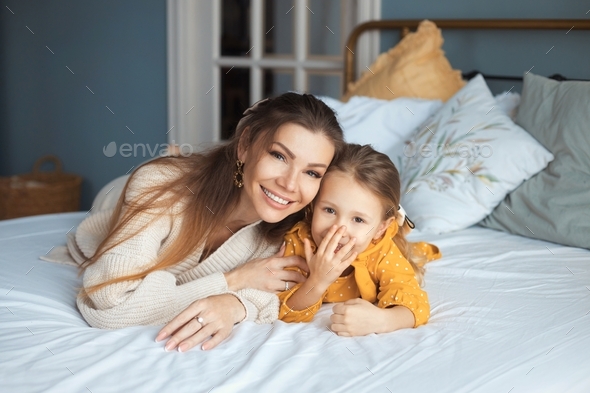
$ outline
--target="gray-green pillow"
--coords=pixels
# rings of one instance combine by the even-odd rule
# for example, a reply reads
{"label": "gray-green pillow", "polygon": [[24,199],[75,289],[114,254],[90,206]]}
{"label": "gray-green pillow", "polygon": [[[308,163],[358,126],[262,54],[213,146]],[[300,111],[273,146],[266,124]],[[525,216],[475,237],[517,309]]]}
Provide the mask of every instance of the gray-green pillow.
{"label": "gray-green pillow", "polygon": [[581,82],[571,81],[559,82],[528,73],[525,77],[521,101],[517,114],[516,123],[525,129],[552,153],[555,157],[544,170],[526,181],[506,197],[480,225],[521,235],[567,245],[590,249],[590,82]]}

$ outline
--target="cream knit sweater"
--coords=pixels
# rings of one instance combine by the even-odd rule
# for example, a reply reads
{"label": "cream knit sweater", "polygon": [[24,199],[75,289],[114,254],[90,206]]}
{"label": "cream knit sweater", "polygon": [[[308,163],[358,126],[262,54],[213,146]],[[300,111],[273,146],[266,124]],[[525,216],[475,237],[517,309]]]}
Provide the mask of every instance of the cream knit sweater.
{"label": "cream knit sweater", "polygon": [[[78,307],[87,322],[94,327],[111,329],[140,325],[161,325],[167,323],[196,300],[214,295],[230,293],[236,296],[246,308],[246,319],[260,323],[271,323],[278,318],[279,301],[277,295],[254,289],[243,289],[233,293],[229,289],[223,273],[253,259],[269,257],[277,252],[280,244],[271,244],[260,234],[259,221],[245,227],[238,231],[207,258],[199,263],[202,252],[202,248],[175,266],[148,274],[144,279],[113,284],[94,292],[87,298],[78,297]],[[171,206],[162,217],[155,218],[149,213],[140,215],[130,222],[122,236],[137,232],[138,228],[143,228],[138,234],[111,249],[84,271],[83,286],[87,288],[111,279],[143,271],[152,265],[159,254],[167,249],[179,235],[182,221],[178,213],[183,206]],[[79,263],[86,257],[93,255],[101,241],[106,237],[112,210],[95,213],[82,222],[68,243],[69,254]],[[126,200],[135,200],[149,187],[180,176],[180,169],[152,165],[138,169],[129,185],[125,196]],[[187,190],[187,202],[193,202],[191,193]]]}

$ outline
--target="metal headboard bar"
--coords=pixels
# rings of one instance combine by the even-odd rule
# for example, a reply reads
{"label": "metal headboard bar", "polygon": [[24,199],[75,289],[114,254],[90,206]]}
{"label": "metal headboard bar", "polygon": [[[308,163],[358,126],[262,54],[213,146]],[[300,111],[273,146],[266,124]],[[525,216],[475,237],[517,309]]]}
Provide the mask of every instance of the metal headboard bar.
{"label": "metal headboard bar", "polygon": [[[474,71],[467,72],[462,73],[462,77],[467,80],[471,80],[471,79],[479,74],[483,76],[486,81],[489,80],[517,81],[522,82],[524,80],[523,76],[506,76],[494,75],[486,74],[476,70],[472,70]],[[558,73],[546,77],[558,81],[590,81],[585,79],[574,79],[568,78]]]}
{"label": "metal headboard bar", "polygon": [[[566,20],[518,20],[508,19],[486,20],[432,20],[440,29],[475,29],[482,30],[489,29],[494,30],[498,29],[507,30],[590,30],[590,20],[580,20],[576,19]],[[412,30],[416,29],[422,20],[379,20],[366,22],[355,27],[349,36],[344,52],[345,53],[344,74],[344,91],[346,91],[349,82],[354,81],[354,54],[359,36],[366,31],[375,30],[400,30],[402,38]]]}

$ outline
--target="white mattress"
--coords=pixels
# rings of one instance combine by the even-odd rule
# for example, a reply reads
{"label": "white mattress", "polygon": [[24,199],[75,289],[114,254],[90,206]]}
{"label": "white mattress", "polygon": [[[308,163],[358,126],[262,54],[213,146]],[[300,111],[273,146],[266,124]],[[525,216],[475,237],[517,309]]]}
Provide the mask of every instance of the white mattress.
{"label": "white mattress", "polygon": [[137,327],[111,331],[89,328],[76,308],[74,299],[81,281],[75,268],[41,261],[37,258],[53,246],[65,243],[65,233],[85,218],[82,212],[0,221],[0,392],[186,392],[277,392],[291,390],[301,392],[535,392],[590,392],[590,251],[533,240],[477,227],[446,235],[424,237],[440,246],[445,257],[427,266],[426,287],[433,307],[431,321],[425,326],[382,335],[342,339],[327,330],[331,306],[324,306],[313,323],[260,325],[249,322],[238,325],[228,340],[209,353],[196,349],[186,353],[164,352],[162,343],[153,342],[159,327]]}

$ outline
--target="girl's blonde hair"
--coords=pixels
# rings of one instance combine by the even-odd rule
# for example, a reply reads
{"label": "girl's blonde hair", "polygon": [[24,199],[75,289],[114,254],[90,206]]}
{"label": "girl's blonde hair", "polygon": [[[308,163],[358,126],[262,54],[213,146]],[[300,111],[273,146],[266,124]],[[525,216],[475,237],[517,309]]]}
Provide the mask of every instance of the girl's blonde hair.
{"label": "girl's blonde hair", "polygon": [[[392,217],[396,220],[400,218],[398,210],[400,204],[401,184],[398,170],[387,155],[376,151],[369,145],[347,144],[339,153],[338,157],[332,162],[325,175],[338,171],[350,176],[361,185],[365,187],[381,200],[384,213],[384,221]],[[412,230],[408,223],[405,219],[404,224],[400,226],[393,240],[404,256],[409,261],[413,268],[418,282],[422,285],[424,273],[423,265],[427,262],[425,257],[412,254],[412,248],[405,237]]]}
{"label": "girl's blonde hair", "polygon": [[[138,197],[130,200],[126,196],[127,187],[134,179],[135,171],[126,184],[111,219],[109,233],[99,246],[96,253],[83,264],[81,272],[114,247],[129,239],[139,232],[129,234],[124,230],[128,224],[142,213],[151,215],[150,219],[154,220],[181,202],[184,209],[178,214],[183,218],[179,236],[147,269],[128,276],[116,277],[80,292],[83,297],[106,286],[120,282],[142,279],[150,273],[176,265],[204,245],[208,236],[224,228],[233,209],[238,203],[241,190],[234,185],[234,174],[238,157],[238,144],[253,152],[255,157],[244,165],[255,165],[259,158],[271,145],[275,134],[281,125],[289,123],[297,124],[314,133],[322,135],[332,142],[337,153],[344,144],[343,133],[332,109],[312,95],[292,93],[287,93],[275,98],[261,101],[244,112],[244,116],[239,122],[235,133],[228,142],[211,150],[186,157],[162,157],[144,164],[139,168],[152,167],[163,172],[175,167],[182,175],[166,183],[156,185]],[[297,212],[276,223],[261,223],[260,227],[266,240],[279,241],[287,230],[304,217],[302,212]],[[187,203],[187,197],[194,201]]]}

